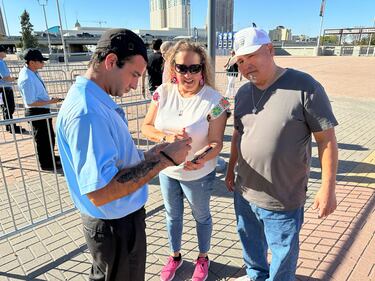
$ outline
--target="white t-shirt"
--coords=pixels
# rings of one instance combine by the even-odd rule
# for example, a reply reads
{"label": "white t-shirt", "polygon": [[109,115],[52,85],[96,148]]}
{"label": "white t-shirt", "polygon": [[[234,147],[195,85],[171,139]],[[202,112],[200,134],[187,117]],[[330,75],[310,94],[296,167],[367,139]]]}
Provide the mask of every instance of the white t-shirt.
{"label": "white t-shirt", "polygon": [[[186,98],[182,97],[179,92],[177,84],[165,83],[158,87],[154,93],[153,98],[153,102],[157,104],[158,108],[154,126],[159,130],[166,133],[174,133],[181,132],[184,127],[186,132],[192,139],[191,148],[186,160],[192,160],[196,152],[208,145],[208,138],[209,120],[217,118],[228,110],[229,106],[228,101],[221,96],[217,91],[210,87],[205,85],[195,96]],[[183,165],[168,167],[162,171],[165,175],[178,180],[192,181],[203,177],[213,171],[216,166],[217,158],[207,161],[201,169],[192,171],[183,170]]]}

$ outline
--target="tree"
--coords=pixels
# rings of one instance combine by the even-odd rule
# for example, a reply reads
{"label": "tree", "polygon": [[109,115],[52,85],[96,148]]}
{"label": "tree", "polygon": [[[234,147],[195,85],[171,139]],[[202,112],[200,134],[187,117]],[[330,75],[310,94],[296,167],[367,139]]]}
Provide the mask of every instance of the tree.
{"label": "tree", "polygon": [[338,37],[335,35],[324,35],[326,36],[321,36],[320,38],[320,42],[322,42],[322,44],[327,45],[337,45],[338,43]]}
{"label": "tree", "polygon": [[32,34],[33,30],[33,26],[30,22],[30,18],[29,14],[25,9],[21,16],[21,22],[20,20],[21,28],[21,40],[23,49],[32,48],[34,48],[38,46],[38,42],[36,37]]}
{"label": "tree", "polygon": [[358,42],[358,45],[368,45],[369,43],[370,37],[371,37],[371,44],[369,45],[375,45],[375,34],[371,35],[373,36],[370,36],[366,37],[362,38],[360,42]]}

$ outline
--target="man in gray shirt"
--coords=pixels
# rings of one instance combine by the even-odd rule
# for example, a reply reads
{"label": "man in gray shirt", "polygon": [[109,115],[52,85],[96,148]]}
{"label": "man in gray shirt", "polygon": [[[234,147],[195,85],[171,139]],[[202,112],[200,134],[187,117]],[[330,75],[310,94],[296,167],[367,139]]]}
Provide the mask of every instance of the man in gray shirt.
{"label": "man in gray shirt", "polygon": [[[242,86],[236,94],[234,116],[234,131],[232,139],[231,153],[225,182],[229,191],[234,191],[234,201],[238,231],[242,245],[247,275],[237,280],[294,281],[299,249],[299,234],[303,220],[303,207],[305,202],[311,157],[311,136],[314,135],[318,148],[322,171],[322,185],[315,198],[313,208],[318,210],[318,217],[327,216],[336,209],[335,182],[338,157],[334,127],[338,124],[334,116],[327,96],[322,86],[308,74],[292,69],[285,69],[276,65],[273,58],[274,49],[266,32],[258,28],[247,28],[238,32],[235,36],[234,48],[236,55],[231,63],[237,62],[240,71],[250,82]],[[267,261],[267,249],[271,249],[272,259],[271,266]],[[237,163],[237,174],[236,180],[234,170]]]}

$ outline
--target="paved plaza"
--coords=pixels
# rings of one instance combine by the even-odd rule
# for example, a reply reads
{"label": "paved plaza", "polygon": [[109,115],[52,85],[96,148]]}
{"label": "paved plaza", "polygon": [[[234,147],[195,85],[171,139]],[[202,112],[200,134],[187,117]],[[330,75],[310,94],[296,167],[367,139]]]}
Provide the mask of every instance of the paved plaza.
{"label": "paved plaza", "polygon": [[[320,170],[316,146],[313,147],[313,157],[304,224],[301,233],[301,249],[297,272],[297,280],[302,281],[368,281],[375,280],[375,99],[375,58],[331,57],[276,57],[277,61],[280,65],[303,70],[311,74],[324,85],[328,93],[339,124],[336,130],[339,149],[339,165],[337,179],[337,191],[338,209],[326,219],[319,219],[316,212],[311,209],[314,196],[320,186]],[[67,214],[5,238],[0,238],[0,280],[87,280],[91,257],[85,244],[79,213],[73,209],[63,175],[50,173],[35,173],[35,159],[32,154],[33,143],[26,139],[16,148],[22,155],[21,160],[17,159],[15,149],[4,154],[2,145],[0,187],[4,186],[4,174],[8,185],[13,191],[12,200],[17,203],[17,192],[22,192],[25,187],[32,192],[29,201],[37,207],[43,196],[52,209],[64,209]],[[225,174],[218,172],[211,204],[214,226],[212,238],[212,247],[209,253],[211,261],[210,271],[208,280],[232,280],[244,274],[241,248],[236,231],[236,225],[233,207],[233,194],[227,191],[224,182]],[[150,184],[149,200],[146,206],[147,214],[147,234],[148,250],[146,269],[146,280],[159,280],[159,272],[169,254],[164,217],[164,208],[157,177]],[[197,244],[195,230],[195,222],[186,203],[182,253],[185,262],[178,272],[174,280],[190,280],[197,255]],[[5,211],[4,191],[0,190],[0,219],[3,230],[12,227],[10,213]],[[231,117],[225,132],[225,143],[221,156],[228,162],[233,122]],[[22,218],[22,210],[27,207],[18,203],[14,216]],[[221,70],[226,58],[219,57],[216,64],[217,72]],[[26,169],[27,175],[20,174],[16,168],[19,162]],[[44,211],[35,207],[31,215],[36,217]],[[42,181],[46,189],[45,195],[37,187]],[[59,187],[53,185],[57,180]],[[8,141],[12,142],[9,134]],[[226,81],[219,81],[222,85]]]}

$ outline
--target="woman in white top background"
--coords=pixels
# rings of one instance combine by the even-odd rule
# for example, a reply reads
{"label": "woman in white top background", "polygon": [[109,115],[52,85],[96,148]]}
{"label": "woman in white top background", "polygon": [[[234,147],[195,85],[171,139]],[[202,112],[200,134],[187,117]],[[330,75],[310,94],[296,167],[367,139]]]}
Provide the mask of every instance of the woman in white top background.
{"label": "woman in white top background", "polygon": [[[178,41],[169,53],[167,61],[169,71],[168,75],[170,82],[162,84],[155,92],[150,106],[142,127],[143,134],[150,139],[157,142],[171,142],[188,136],[192,138],[191,149],[184,164],[179,166],[169,167],[159,174],[160,184],[166,212],[167,230],[171,253],[166,264],[161,271],[161,280],[168,281],[173,280],[176,270],[182,265],[181,244],[183,224],[183,197],[186,197],[192,209],[192,213],[196,222],[199,252],[192,280],[197,281],[207,279],[209,263],[208,254],[210,246],[212,227],[212,221],[209,204],[215,178],[215,168],[218,155],[222,149],[224,131],[228,115],[229,103],[214,89],[212,73],[206,50],[198,44],[185,41]],[[193,159],[200,155],[199,159]],[[170,161],[174,161],[172,157]],[[208,152],[204,153],[209,148]]]}

